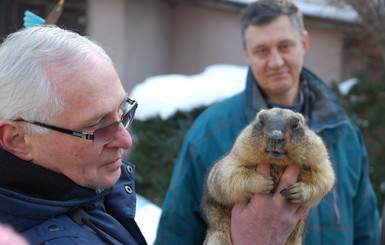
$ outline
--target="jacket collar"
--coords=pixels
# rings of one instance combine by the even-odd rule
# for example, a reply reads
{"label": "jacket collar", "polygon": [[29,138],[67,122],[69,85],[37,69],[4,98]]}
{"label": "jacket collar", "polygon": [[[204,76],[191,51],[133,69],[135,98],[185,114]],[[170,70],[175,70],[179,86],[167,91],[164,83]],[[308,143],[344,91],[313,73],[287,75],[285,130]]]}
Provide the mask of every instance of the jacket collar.
{"label": "jacket collar", "polygon": [[1,174],[0,181],[0,187],[29,196],[43,199],[54,200],[58,200],[61,198],[77,185],[65,176],[45,168],[33,163],[22,160],[1,148],[0,149],[0,170]]}
{"label": "jacket collar", "polygon": [[65,176],[37,165],[31,162],[27,162],[20,159],[11,154],[0,147],[0,193],[1,197],[0,208],[0,220],[13,226],[18,230],[23,230],[36,225],[48,219],[65,214],[77,207],[81,206],[88,209],[93,209],[99,207],[102,203],[105,197],[111,193],[112,188],[97,192],[92,189],[81,187],[73,182]]}
{"label": "jacket collar", "polygon": [[[334,93],[315,75],[304,67],[301,72],[301,88],[304,92],[305,96],[304,101],[304,111],[302,112],[305,116],[308,124],[314,131],[319,132],[326,128],[334,128],[346,123],[348,119],[344,110],[343,109]],[[265,98],[265,96],[257,84],[250,68],[248,69],[245,96],[245,111],[248,122],[254,120],[256,114],[262,109],[267,109],[268,107]]]}
{"label": "jacket collar", "polygon": [[300,76],[308,81],[310,91],[312,95],[310,110],[310,116],[307,122],[309,126],[316,132],[319,132],[325,129],[331,129],[345,124],[349,121],[345,111],[339,102],[336,96],[325,83],[324,83],[314,74],[304,67]]}
{"label": "jacket collar", "polygon": [[257,113],[262,109],[268,109],[267,104],[261,91],[258,85],[250,68],[248,70],[246,85],[245,96],[245,110],[248,123],[254,120]]}

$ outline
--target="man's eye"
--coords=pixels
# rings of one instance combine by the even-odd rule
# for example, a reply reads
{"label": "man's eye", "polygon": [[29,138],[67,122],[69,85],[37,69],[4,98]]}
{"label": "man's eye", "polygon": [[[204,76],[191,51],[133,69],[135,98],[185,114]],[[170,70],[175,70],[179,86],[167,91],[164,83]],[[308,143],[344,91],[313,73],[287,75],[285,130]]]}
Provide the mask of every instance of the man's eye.
{"label": "man's eye", "polygon": [[255,50],[255,54],[260,55],[264,55],[268,53],[268,50],[264,48],[259,49]]}
{"label": "man's eye", "polygon": [[279,45],[281,46],[279,47],[281,51],[286,52],[290,50],[293,46],[293,45],[288,43],[286,44]]}
{"label": "man's eye", "polygon": [[98,121],[93,123],[83,128],[82,132],[89,132],[89,133],[94,131],[102,125],[103,125],[103,124],[102,120],[100,120]]}
{"label": "man's eye", "polygon": [[87,133],[91,133],[95,131],[99,126],[99,124],[95,125],[94,125],[83,128],[81,131]]}

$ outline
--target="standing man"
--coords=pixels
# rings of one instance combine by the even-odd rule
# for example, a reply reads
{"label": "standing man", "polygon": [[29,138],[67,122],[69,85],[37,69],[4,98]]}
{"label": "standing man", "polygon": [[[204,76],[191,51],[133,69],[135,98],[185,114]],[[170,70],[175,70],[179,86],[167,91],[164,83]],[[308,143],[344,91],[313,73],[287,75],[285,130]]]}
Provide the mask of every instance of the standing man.
{"label": "standing man", "polygon": [[[286,0],[260,0],[249,5],[241,14],[241,24],[244,53],[250,67],[246,81],[246,88],[243,92],[210,107],[198,117],[186,136],[176,164],[171,182],[164,204],[157,235],[156,245],[177,244],[190,245],[201,244],[204,239],[206,227],[200,205],[206,174],[215,161],[228,152],[239,132],[254,119],[257,112],[262,109],[276,107],[287,108],[303,114],[310,128],[320,135],[326,144],[337,176],[337,182],[331,193],[311,212],[305,234],[305,244],[314,245],[337,244],[379,244],[379,219],[375,197],[369,178],[369,170],[366,151],[362,137],[357,127],[348,117],[335,96],[321,80],[303,66],[303,60],[309,46],[309,37],[303,25],[302,15],[295,5]],[[273,219],[280,219],[283,215],[276,217],[276,206],[264,209]],[[263,223],[253,216],[254,223],[261,223],[257,230],[268,230]],[[239,208],[238,204],[232,214]],[[271,240],[272,244],[280,244]],[[259,244],[247,242],[243,244]]]}

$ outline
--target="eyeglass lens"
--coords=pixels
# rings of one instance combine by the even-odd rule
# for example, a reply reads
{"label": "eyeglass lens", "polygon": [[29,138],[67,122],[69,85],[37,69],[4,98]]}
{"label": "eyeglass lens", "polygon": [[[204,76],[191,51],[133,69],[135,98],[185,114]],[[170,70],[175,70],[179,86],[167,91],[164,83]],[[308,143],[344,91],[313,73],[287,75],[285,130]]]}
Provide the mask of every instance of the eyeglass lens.
{"label": "eyeglass lens", "polygon": [[96,147],[97,146],[103,145],[109,143],[114,137],[118,128],[119,123],[122,122],[123,125],[126,129],[132,121],[135,113],[135,110],[134,105],[129,104],[128,102],[124,102],[122,105],[122,109],[121,109],[124,113],[122,116],[121,120],[113,122],[110,123],[99,128],[94,131],[94,138],[93,143]]}

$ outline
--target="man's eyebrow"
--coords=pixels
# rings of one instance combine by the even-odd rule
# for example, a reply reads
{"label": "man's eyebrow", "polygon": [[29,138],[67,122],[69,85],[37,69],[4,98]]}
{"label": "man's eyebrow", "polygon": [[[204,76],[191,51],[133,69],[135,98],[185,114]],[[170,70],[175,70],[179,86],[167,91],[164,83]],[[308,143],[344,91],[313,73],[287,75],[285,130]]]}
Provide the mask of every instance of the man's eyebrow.
{"label": "man's eyebrow", "polygon": [[114,111],[104,112],[97,114],[83,123],[84,127],[89,127],[91,125],[95,124],[95,123],[100,121],[104,118],[110,115],[120,108],[121,105],[126,101],[128,97],[127,92],[124,98],[119,105],[119,107],[113,110]]}
{"label": "man's eyebrow", "polygon": [[90,118],[83,122],[81,126],[80,127],[80,128],[85,129],[97,124],[99,122],[109,114],[110,113],[101,113],[96,115],[91,118]]}
{"label": "man's eyebrow", "polygon": [[291,39],[285,39],[281,41],[279,42],[281,43],[295,43],[295,41]]}
{"label": "man's eyebrow", "polygon": [[259,44],[254,46],[250,49],[253,51],[255,51],[261,49],[265,49],[267,46],[263,44]]}
{"label": "man's eyebrow", "polygon": [[257,45],[252,48],[254,49],[266,48],[266,46],[268,45]]}

